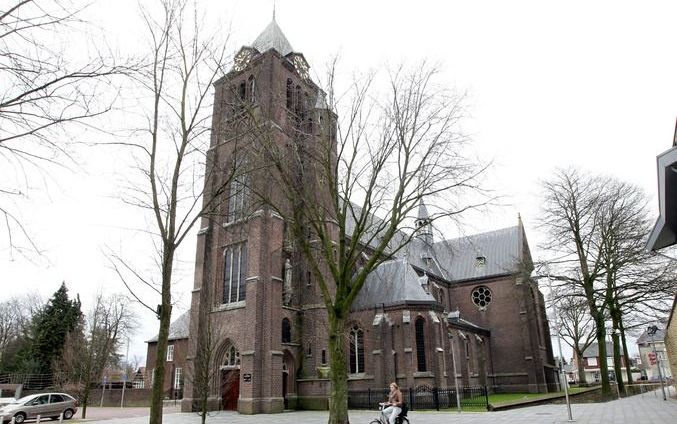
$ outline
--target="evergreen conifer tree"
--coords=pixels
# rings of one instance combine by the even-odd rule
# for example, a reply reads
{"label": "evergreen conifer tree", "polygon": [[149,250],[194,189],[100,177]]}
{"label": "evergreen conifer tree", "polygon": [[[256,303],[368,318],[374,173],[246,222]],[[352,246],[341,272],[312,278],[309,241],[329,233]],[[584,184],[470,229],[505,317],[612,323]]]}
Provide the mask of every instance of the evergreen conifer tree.
{"label": "evergreen conifer tree", "polygon": [[32,341],[27,355],[24,355],[24,368],[31,368],[30,371],[50,375],[53,371],[54,362],[62,354],[68,334],[79,328],[82,319],[81,304],[79,296],[72,300],[68,296],[68,290],[64,282],[51,298],[43,309],[33,318]]}

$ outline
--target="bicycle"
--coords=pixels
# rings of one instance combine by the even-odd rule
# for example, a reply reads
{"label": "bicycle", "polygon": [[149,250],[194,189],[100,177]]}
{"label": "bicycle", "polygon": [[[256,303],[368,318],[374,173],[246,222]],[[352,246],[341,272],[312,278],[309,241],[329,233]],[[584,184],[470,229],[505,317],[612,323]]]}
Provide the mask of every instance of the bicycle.
{"label": "bicycle", "polygon": [[[389,424],[389,419],[385,415],[383,411],[385,406],[382,402],[379,406],[380,416],[371,421],[369,424]],[[410,423],[406,415],[407,415],[408,409],[404,403],[402,406],[402,410],[396,419],[395,423],[398,424],[410,424]]]}

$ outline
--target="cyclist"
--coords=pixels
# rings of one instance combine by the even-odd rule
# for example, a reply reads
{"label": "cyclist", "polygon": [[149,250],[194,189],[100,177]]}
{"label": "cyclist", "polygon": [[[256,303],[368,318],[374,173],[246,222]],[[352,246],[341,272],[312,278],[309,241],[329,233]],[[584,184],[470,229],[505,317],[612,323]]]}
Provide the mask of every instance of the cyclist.
{"label": "cyclist", "polygon": [[388,401],[381,404],[386,407],[383,409],[383,413],[389,420],[389,424],[395,424],[397,418],[401,412],[402,408],[403,400],[403,396],[400,390],[398,385],[394,381],[389,385],[390,391],[388,398]]}

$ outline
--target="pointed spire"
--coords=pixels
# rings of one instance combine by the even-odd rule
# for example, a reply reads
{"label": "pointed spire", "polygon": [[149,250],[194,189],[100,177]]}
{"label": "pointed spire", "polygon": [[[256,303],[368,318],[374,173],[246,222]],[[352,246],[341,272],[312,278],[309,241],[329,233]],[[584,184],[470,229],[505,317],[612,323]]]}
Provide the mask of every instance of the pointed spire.
{"label": "pointed spire", "polygon": [[261,32],[252,45],[255,48],[261,53],[263,53],[271,49],[274,49],[284,57],[294,50],[275,20],[275,11],[273,11],[273,19],[267,27]]}
{"label": "pointed spire", "polygon": [[276,17],[276,2],[277,1],[273,0],[273,7],[272,20],[275,21]]}
{"label": "pointed spire", "polygon": [[429,214],[426,206],[423,200],[424,199],[421,199],[418,208],[418,215],[417,220],[420,222],[427,222],[429,219]]}
{"label": "pointed spire", "polygon": [[432,246],[434,241],[433,238],[432,228],[429,213],[423,199],[421,199],[418,208],[418,214],[415,223],[416,228],[419,233],[418,236],[424,243],[423,253],[421,253],[421,257],[426,263],[428,266],[428,261],[432,259]]}

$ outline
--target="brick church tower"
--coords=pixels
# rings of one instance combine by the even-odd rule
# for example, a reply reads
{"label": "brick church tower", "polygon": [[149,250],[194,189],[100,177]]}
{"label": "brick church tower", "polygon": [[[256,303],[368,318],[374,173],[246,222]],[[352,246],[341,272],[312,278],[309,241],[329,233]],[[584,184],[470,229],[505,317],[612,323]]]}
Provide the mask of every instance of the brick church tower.
{"label": "brick church tower", "polygon": [[[294,245],[300,234],[291,235],[282,217],[303,209],[303,205],[292,205],[269,173],[282,171],[265,162],[271,150],[289,153],[293,159],[285,169],[303,191],[313,193],[316,206],[331,201],[321,169],[314,168],[313,154],[336,155],[335,116],[327,107],[323,91],[310,79],[306,59],[293,49],[274,19],[251,45],[240,48],[231,71],[216,83],[210,148],[208,152],[204,201],[219,205],[219,212],[202,219],[198,237],[182,410],[196,410],[198,402],[206,393],[209,410],[228,409],[248,414],[281,412],[285,409],[327,409],[330,385],[326,311],[312,274]],[[557,381],[544,302],[536,281],[531,279],[531,257],[521,219],[517,226],[467,237],[435,241],[425,205],[421,203],[416,221],[418,234],[408,246],[372,272],[353,305],[346,341],[349,390],[371,390],[385,387],[393,380],[408,390],[455,387],[455,383],[487,386],[505,391],[549,392],[555,389]],[[198,381],[209,381],[205,392]]]}
{"label": "brick church tower", "polygon": [[[258,198],[274,199],[279,207],[285,207],[283,194],[277,192],[266,175],[253,171],[262,151],[255,146],[262,138],[281,149],[302,142],[307,149],[312,149],[319,137],[332,148],[331,137],[320,137],[320,122],[332,123],[334,118],[325,105],[324,94],[310,79],[306,60],[302,54],[295,52],[274,19],[250,46],[242,47],[235,57],[232,70],[216,83],[210,148],[208,152],[205,202],[216,200],[224,205],[218,214],[203,218],[198,236],[194,285],[192,293],[189,350],[189,375],[185,380],[183,410],[195,410],[200,393],[197,376],[209,375],[209,409],[233,409],[246,414],[280,412],[285,408],[308,407],[326,407],[327,380],[322,367],[327,363],[325,313],[322,303],[299,253],[295,253],[283,219],[270,205],[253,199]],[[311,188],[318,181],[299,171],[303,179],[300,183]],[[255,130],[256,126],[265,127],[265,136]]]}

